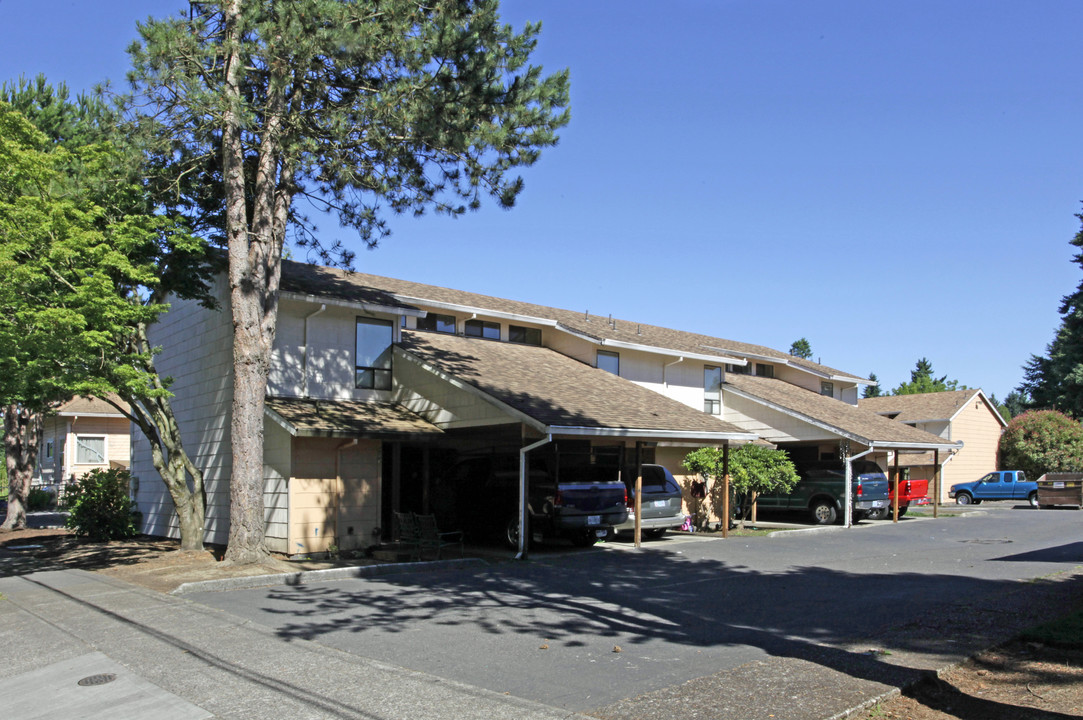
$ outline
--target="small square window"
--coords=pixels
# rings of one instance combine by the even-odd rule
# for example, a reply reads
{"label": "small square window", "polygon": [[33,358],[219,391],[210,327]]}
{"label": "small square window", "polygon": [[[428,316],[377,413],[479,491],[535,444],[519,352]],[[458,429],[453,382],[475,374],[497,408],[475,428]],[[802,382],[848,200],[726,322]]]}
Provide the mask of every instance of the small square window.
{"label": "small square window", "polygon": [[774,378],[774,366],[772,365],[760,363],[756,363],[756,375],[761,377]]}
{"label": "small square window", "polygon": [[596,364],[598,368],[619,376],[620,372],[619,354],[614,352],[604,351],[599,350],[597,353],[597,359]]}
{"label": "small square window", "polygon": [[76,439],[76,464],[102,464],[106,463],[106,438],[103,436],[78,436]]}
{"label": "small square window", "polygon": [[531,328],[513,325],[509,325],[509,342],[539,346],[542,344],[541,339],[541,330],[537,328]]}
{"label": "small square window", "polygon": [[833,383],[824,381],[822,381],[820,394],[826,396],[830,397],[834,397],[834,388]]}

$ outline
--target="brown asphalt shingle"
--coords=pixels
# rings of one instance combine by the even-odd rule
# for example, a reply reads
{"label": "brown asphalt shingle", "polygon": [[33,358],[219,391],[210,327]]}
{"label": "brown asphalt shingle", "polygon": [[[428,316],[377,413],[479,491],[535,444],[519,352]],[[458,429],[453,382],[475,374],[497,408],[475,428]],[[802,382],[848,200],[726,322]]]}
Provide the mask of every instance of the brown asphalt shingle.
{"label": "brown asphalt shingle", "polygon": [[776,379],[744,375],[727,374],[723,389],[734,389],[744,394],[789,411],[799,416],[828,425],[844,436],[850,436],[864,443],[876,442],[904,443],[918,445],[950,445],[951,442],[932,434],[884,417],[864,408],[855,406]]}
{"label": "brown asphalt shingle", "polygon": [[364,401],[337,401],[271,397],[266,400],[267,407],[279,416],[295,430],[296,434],[303,436],[377,437],[395,435],[439,435],[442,431],[413,412],[392,403],[380,403]]}
{"label": "brown asphalt shingle", "polygon": [[[89,396],[77,396],[57,407],[56,414],[71,415],[111,415],[122,416],[118,409],[101,398]],[[111,398],[123,407],[129,407],[114,393]]]}
{"label": "brown asphalt shingle", "polygon": [[980,391],[977,389],[866,398],[859,400],[859,406],[880,414],[898,414],[893,419],[905,423],[931,421],[947,421],[956,415]]}
{"label": "brown asphalt shingle", "polygon": [[621,378],[543,347],[466,338],[438,333],[404,331],[401,349],[441,372],[473,386],[487,395],[547,426],[653,430],[695,433],[744,434],[737,427]]}

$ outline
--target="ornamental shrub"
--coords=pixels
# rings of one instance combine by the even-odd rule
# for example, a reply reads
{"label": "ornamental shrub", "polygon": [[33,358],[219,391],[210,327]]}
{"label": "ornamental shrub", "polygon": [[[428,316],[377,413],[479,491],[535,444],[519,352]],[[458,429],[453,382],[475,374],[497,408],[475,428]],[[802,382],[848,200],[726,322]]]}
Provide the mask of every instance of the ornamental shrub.
{"label": "ornamental shrub", "polygon": [[999,448],[1001,469],[1025,470],[1028,480],[1035,480],[1047,472],[1083,472],[1083,424],[1059,412],[1051,410],[1026,412],[1014,418],[1001,436]]}
{"label": "ornamental shrub", "polygon": [[54,507],[56,498],[52,493],[46,490],[38,488],[31,488],[28,492],[26,507],[28,512],[34,512],[50,510]]}
{"label": "ornamental shrub", "polygon": [[89,472],[71,486],[66,493],[70,514],[66,522],[67,527],[73,529],[77,535],[95,541],[129,538],[138,534],[142,516],[135,509],[135,504],[129,497],[129,474],[126,470],[114,469],[104,470],[96,469]]}

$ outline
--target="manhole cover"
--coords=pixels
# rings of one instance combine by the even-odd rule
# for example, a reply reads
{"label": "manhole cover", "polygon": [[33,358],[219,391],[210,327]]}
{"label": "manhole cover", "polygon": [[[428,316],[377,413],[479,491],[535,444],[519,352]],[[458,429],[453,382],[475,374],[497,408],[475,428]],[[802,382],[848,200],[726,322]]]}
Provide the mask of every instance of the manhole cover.
{"label": "manhole cover", "polygon": [[97,686],[106,684],[116,680],[117,675],[109,673],[103,673],[86,677],[78,681],[78,686]]}

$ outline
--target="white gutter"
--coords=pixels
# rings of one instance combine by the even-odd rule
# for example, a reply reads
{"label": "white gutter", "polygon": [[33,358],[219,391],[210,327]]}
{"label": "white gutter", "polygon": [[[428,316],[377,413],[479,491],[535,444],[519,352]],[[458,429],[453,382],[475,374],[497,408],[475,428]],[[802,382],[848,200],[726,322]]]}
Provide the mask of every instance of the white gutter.
{"label": "white gutter", "polygon": [[370,313],[379,313],[400,316],[425,317],[426,311],[415,308],[390,306],[373,303],[353,301],[332,297],[314,295],[287,291],[282,291],[280,295],[280,299],[295,301],[310,304],[323,304],[363,311]]}
{"label": "white gutter", "polygon": [[573,426],[551,426],[546,427],[545,433],[552,435],[639,438],[645,439],[658,438],[676,440],[693,440],[711,442],[736,441],[752,442],[760,438],[756,433],[744,432],[683,431],[673,430],[620,428],[608,428]]}
{"label": "white gutter", "polygon": [[664,348],[602,338],[596,342],[603,346],[632,350],[652,354],[666,355],[671,357],[676,356],[689,359],[721,364],[730,364],[744,366],[748,364],[746,359],[727,355],[716,355],[684,352],[673,349]]}
{"label": "white gutter", "polygon": [[527,487],[528,470],[527,453],[552,441],[552,436],[548,435],[544,438],[520,449],[519,480],[519,523],[518,552],[515,559],[526,559],[530,528],[529,527]]}
{"label": "white gutter", "polygon": [[321,303],[320,308],[304,317],[303,324],[302,364],[302,397],[309,397],[308,386],[307,362],[308,360],[308,336],[309,320],[326,311],[327,307],[326,303]]}

